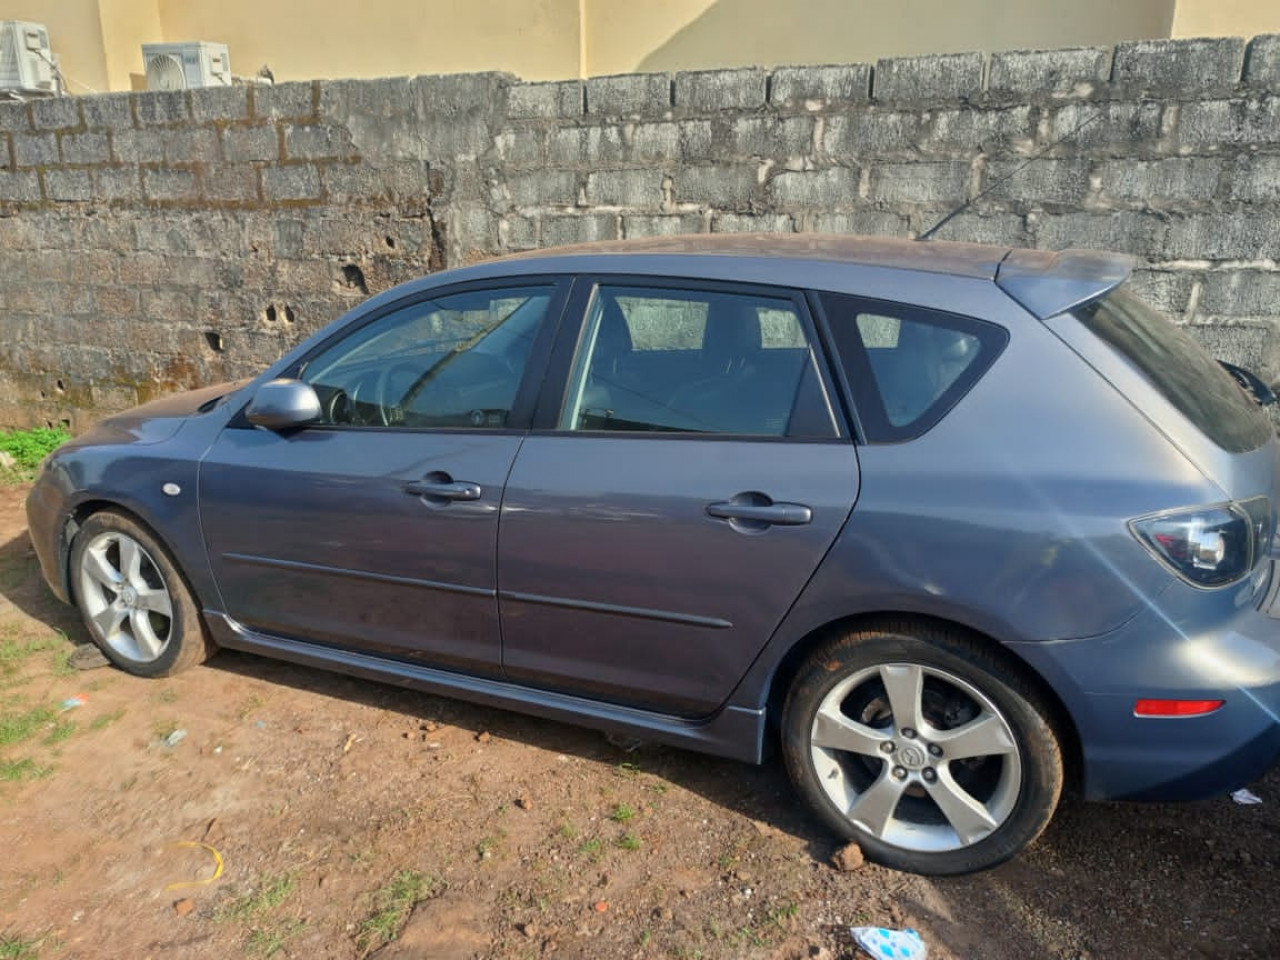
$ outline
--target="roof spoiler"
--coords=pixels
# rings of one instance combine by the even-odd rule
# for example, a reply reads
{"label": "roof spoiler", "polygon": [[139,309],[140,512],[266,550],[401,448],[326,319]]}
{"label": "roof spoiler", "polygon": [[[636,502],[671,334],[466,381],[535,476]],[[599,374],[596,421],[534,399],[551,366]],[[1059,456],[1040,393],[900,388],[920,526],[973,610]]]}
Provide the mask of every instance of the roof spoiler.
{"label": "roof spoiler", "polygon": [[1023,249],[1010,250],[999,266],[995,278],[996,284],[1013,299],[1038,318],[1046,319],[1102,297],[1125,281],[1131,273],[1134,261],[1128,256],[1100,251],[1076,250],[1053,252]]}

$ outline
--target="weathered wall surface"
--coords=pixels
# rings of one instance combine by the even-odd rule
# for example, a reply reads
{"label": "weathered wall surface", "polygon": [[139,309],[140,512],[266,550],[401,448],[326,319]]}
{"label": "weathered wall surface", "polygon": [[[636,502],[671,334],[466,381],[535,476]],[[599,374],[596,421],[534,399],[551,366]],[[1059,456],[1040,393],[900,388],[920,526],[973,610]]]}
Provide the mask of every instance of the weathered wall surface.
{"label": "weathered wall surface", "polygon": [[81,423],[167,390],[253,373],[285,348],[372,293],[424,272],[505,252],[574,241],[697,231],[831,231],[912,236],[1043,148],[1049,150],[948,225],[941,238],[1122,249],[1142,257],[1141,285],[1150,297],[1196,330],[1219,354],[1280,375],[1280,36],[1243,40],[1148,41],[1103,48],[889,60],[877,64],[636,75],[530,85],[499,74],[317,83],[0,104],[0,424]]}

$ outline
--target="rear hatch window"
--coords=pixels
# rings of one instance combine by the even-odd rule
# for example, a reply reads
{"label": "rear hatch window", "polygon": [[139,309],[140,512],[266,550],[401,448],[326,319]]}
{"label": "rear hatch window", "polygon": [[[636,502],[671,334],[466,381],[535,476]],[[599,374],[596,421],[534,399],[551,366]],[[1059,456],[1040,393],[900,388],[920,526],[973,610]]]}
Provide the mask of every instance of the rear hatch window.
{"label": "rear hatch window", "polygon": [[1211,441],[1229,453],[1242,453],[1258,448],[1272,436],[1272,427],[1263,409],[1250,399],[1226,370],[1222,368],[1193,336],[1122,287],[1103,298],[1073,311],[1079,321],[1122,356]]}

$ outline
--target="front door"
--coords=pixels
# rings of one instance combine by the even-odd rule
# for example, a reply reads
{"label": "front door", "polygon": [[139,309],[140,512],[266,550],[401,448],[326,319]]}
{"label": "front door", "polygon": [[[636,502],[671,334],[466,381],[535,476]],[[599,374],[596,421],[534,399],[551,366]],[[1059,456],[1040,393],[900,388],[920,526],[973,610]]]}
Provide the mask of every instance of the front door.
{"label": "front door", "polygon": [[295,376],[316,388],[324,412],[321,423],[284,435],[232,421],[200,464],[200,509],[208,550],[227,615],[250,629],[272,635],[328,643],[496,675],[500,661],[495,576],[496,537],[503,485],[527,426],[546,339],[548,320],[558,315],[558,286],[554,282],[450,292],[394,307],[346,329],[300,364]]}
{"label": "front door", "polygon": [[654,286],[636,282],[600,284],[580,313],[586,317],[568,368],[560,409],[525,441],[508,480],[499,545],[499,579],[505,673],[515,681],[686,716],[706,715],[725,701],[814,571],[849,514],[859,489],[856,450],[836,415],[803,299],[788,292],[718,286]]}

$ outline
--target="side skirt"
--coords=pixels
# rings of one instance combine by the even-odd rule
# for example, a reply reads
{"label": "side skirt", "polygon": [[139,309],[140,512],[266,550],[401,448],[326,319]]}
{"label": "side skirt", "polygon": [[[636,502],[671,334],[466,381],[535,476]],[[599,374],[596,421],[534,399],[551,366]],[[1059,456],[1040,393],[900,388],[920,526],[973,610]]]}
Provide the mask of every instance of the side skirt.
{"label": "side skirt", "polygon": [[705,720],[689,720],[489,679],[479,678],[357,652],[255,633],[218,612],[204,610],[204,618],[216,643],[220,646],[434,694],[478,703],[756,764],[762,762],[765,721],[765,710],[728,706]]}

